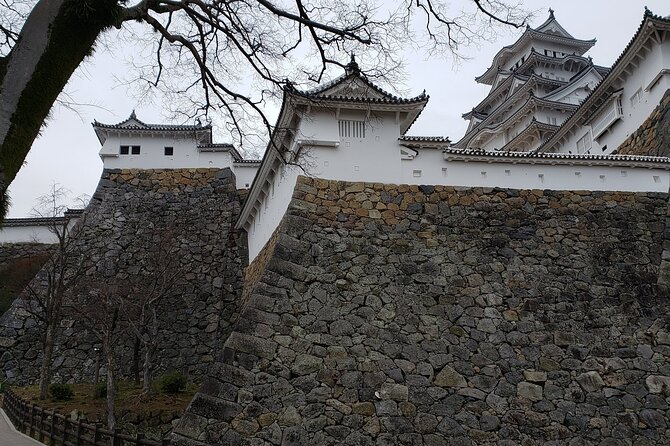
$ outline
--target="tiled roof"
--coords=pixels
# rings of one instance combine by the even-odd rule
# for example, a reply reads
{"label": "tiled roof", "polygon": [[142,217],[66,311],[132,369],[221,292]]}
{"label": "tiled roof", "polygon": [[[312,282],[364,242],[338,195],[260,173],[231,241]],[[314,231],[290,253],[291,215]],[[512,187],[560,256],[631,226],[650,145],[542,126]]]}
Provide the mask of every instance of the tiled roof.
{"label": "tiled roof", "polygon": [[38,217],[16,218],[9,218],[4,220],[3,225],[5,227],[39,226],[44,226],[64,224],[74,218],[78,218],[84,211],[84,209],[68,209],[63,216],[51,217]]}
{"label": "tiled roof", "polygon": [[236,161],[243,158],[242,157],[235,147],[231,144],[227,143],[207,143],[205,144],[198,144],[197,147],[200,151],[207,152],[231,152],[233,157]]}
{"label": "tiled roof", "polygon": [[451,142],[448,137],[440,136],[403,136],[397,139],[401,141],[414,142]]}
{"label": "tiled roof", "polygon": [[516,152],[491,151],[487,151],[476,149],[465,149],[447,148],[442,151],[447,155],[452,155],[470,157],[477,157],[521,159],[530,161],[534,160],[579,161],[602,161],[622,163],[650,163],[667,165],[670,169],[670,158],[666,157],[622,155],[573,154],[559,153]]}
{"label": "tiled roof", "polygon": [[[153,124],[145,123],[137,118],[134,109],[129,118],[117,124],[104,124],[94,120],[92,126],[105,129],[122,129],[143,130],[166,131],[183,131],[204,130],[211,129],[211,124],[203,125],[179,125]],[[137,124],[129,124],[134,121]]]}
{"label": "tiled roof", "polygon": [[558,127],[559,126],[541,122],[539,122],[534,117],[530,124],[518,134],[514,137],[506,144],[501,147],[500,151],[508,151],[512,147],[519,141],[530,133],[535,130],[542,130],[555,132]]}

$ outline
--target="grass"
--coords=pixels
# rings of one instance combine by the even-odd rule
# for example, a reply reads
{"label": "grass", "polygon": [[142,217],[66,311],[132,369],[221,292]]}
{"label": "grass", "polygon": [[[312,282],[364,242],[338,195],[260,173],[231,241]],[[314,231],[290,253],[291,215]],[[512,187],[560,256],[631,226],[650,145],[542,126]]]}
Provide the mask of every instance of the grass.
{"label": "grass", "polygon": [[[120,423],[126,422],[131,424],[138,420],[144,420],[160,414],[173,415],[182,414],[198,388],[197,384],[189,383],[185,391],[181,393],[173,395],[158,393],[148,397],[143,395],[141,387],[130,381],[123,381],[118,384],[116,404],[116,414]],[[25,400],[33,403],[48,410],[55,410],[60,413],[68,415],[75,410],[80,411],[88,422],[106,422],[106,398],[93,398],[94,385],[89,383],[72,384],[75,396],[69,401],[38,400],[39,391],[37,385],[24,387],[12,388],[15,393]]]}

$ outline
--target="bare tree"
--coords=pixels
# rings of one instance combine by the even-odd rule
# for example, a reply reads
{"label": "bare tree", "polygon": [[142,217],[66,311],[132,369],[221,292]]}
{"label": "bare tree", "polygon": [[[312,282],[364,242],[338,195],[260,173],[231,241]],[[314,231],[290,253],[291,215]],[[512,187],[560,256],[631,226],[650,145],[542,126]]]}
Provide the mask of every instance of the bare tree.
{"label": "bare tree", "polygon": [[[344,66],[351,52],[365,53],[370,62],[370,75],[382,76],[399,67],[398,50],[403,42],[423,42],[435,55],[435,50],[448,50],[459,54],[461,45],[489,36],[495,25],[522,26],[527,16],[516,0],[464,0],[456,9],[439,0],[403,0],[391,8],[378,6],[371,0],[336,2],[325,0],[304,0],[286,1],[256,0],[0,0],[0,38],[0,109],[0,201],[5,201],[6,189],[17,173],[56,99],[75,70],[93,50],[101,35],[111,28],[137,23],[129,28],[154,50],[154,61],[136,74],[148,84],[166,90],[182,98],[183,116],[194,118],[215,110],[227,116],[225,126],[243,141],[245,124],[252,117],[260,120],[268,133],[273,128],[263,112],[264,101],[278,93],[286,78],[312,83],[320,81],[330,65]],[[415,35],[416,22],[424,31],[421,39]],[[0,202],[0,210],[7,206]]]}
{"label": "bare tree", "polygon": [[[102,345],[106,375],[106,389],[107,423],[109,430],[114,429],[116,424],[115,407],[117,389],[116,385],[117,377],[117,362],[115,348],[122,338],[122,319],[120,313],[120,307],[128,292],[126,287],[118,284],[118,280],[113,279],[107,280],[101,279],[82,284],[79,289],[79,301],[75,311],[80,315],[96,338]],[[113,274],[108,275],[113,278]]]}
{"label": "bare tree", "polygon": [[127,295],[121,306],[131,328],[144,350],[143,370],[143,394],[149,396],[152,392],[152,376],[161,328],[158,315],[167,298],[172,295],[180,280],[179,260],[176,254],[178,247],[174,228],[153,230],[152,243],[146,254],[145,258],[140,262],[141,273],[129,279],[129,286],[132,292]]}
{"label": "bare tree", "polygon": [[75,238],[72,236],[76,221],[85,218],[83,214],[69,212],[67,207],[64,203],[70,191],[53,182],[50,192],[38,198],[39,203],[33,210],[34,215],[45,219],[49,232],[56,240],[56,250],[45,263],[36,277],[26,288],[26,309],[41,323],[42,331],[41,335],[42,355],[39,378],[39,399],[46,399],[51,377],[51,368],[56,339],[62,318],[66,294],[76,286],[84,273],[83,260],[79,252],[74,247]]}

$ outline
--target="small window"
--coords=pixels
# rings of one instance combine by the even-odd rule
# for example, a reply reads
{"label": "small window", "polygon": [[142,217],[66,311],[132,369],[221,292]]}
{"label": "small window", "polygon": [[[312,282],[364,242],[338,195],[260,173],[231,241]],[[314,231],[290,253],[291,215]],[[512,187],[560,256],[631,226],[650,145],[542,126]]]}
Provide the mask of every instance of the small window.
{"label": "small window", "polygon": [[139,155],[140,153],[140,146],[134,145],[135,146],[131,146],[131,154],[135,155]]}
{"label": "small window", "polygon": [[164,155],[167,156],[173,156],[174,150],[174,148],[169,146],[165,146],[167,147],[164,147]]}
{"label": "small window", "polygon": [[413,176],[416,177],[421,177],[422,175],[422,170],[413,170]]}
{"label": "small window", "polygon": [[129,146],[125,145],[121,145],[120,148],[120,154],[123,155],[128,155],[129,153]]}

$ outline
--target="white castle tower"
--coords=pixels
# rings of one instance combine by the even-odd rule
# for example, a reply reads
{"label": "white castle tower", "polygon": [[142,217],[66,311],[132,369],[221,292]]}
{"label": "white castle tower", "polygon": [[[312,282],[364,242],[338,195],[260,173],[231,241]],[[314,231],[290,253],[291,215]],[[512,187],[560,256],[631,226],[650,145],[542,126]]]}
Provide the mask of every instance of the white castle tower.
{"label": "white castle tower", "polygon": [[452,146],[461,149],[481,149],[487,151],[531,151],[537,148],[550,137],[602,79],[609,69],[592,64],[592,59],[583,55],[595,44],[596,40],[582,40],[575,38],[560,25],[550,8],[548,19],[537,28],[527,27],[524,33],[511,45],[504,47],[496,54],[490,67],[475,80],[480,83],[492,86],[489,94],[469,112],[462,116],[471,122],[464,137]]}

